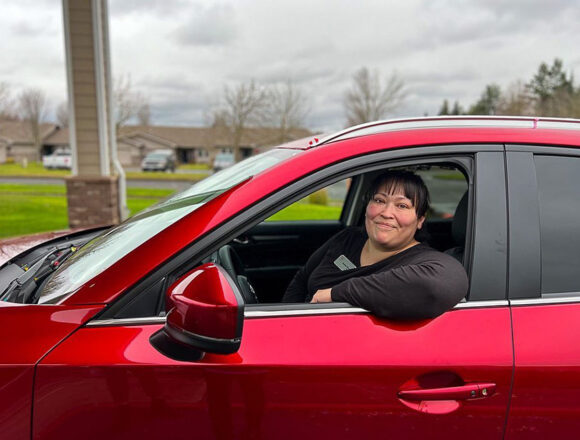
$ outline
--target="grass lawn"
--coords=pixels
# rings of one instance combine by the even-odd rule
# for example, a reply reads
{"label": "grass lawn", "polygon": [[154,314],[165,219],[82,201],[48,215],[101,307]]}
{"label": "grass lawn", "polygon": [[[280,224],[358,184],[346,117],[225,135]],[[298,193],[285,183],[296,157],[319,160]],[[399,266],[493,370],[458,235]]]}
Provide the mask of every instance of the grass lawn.
{"label": "grass lawn", "polygon": [[301,202],[303,203],[295,203],[283,209],[267,219],[267,221],[277,221],[300,220],[337,220],[340,216],[342,207],[338,206],[328,206]]}
{"label": "grass lawn", "polygon": [[177,167],[178,170],[207,170],[211,169],[211,168],[209,164],[182,164]]}
{"label": "grass lawn", "polygon": [[0,176],[36,177],[62,177],[70,175],[70,170],[49,170],[44,168],[40,162],[29,162],[26,168],[20,163],[0,164]]}
{"label": "grass lawn", "polygon": [[[20,163],[4,164],[0,164],[0,177],[51,177],[60,178],[71,175],[70,170],[48,170],[43,167],[41,163],[37,162],[29,162],[25,169]],[[127,179],[167,180],[199,181],[206,177],[208,173],[176,173],[154,172],[126,172]],[[185,168],[188,169],[207,169],[207,165],[191,165],[198,168]]]}
{"label": "grass lawn", "polygon": [[[48,231],[68,229],[66,194],[65,185],[0,184],[0,238],[24,235]],[[339,218],[341,210],[341,206],[326,206],[302,201],[285,208],[268,219],[268,221],[315,220],[335,220]],[[168,189],[128,188],[127,201],[131,216],[170,195],[175,191]]]}
{"label": "grass lawn", "polygon": [[[41,232],[68,229],[66,194],[64,185],[34,185],[12,184],[0,184],[0,238],[30,234]],[[127,201],[128,207],[132,215],[166,197],[173,193],[173,190],[165,189],[128,188]]]}

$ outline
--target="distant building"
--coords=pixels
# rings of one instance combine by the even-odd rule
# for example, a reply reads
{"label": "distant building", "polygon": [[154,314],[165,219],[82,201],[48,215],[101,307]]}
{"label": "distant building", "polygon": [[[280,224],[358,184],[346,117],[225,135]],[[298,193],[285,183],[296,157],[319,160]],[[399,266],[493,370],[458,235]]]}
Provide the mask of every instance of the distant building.
{"label": "distant building", "polygon": [[[39,152],[36,146],[28,124],[22,121],[4,120],[0,120],[0,163],[4,163],[10,158],[19,162],[26,158],[29,161],[39,160]],[[59,125],[48,123],[42,123],[40,126],[40,137],[43,141],[42,144],[42,154],[46,154],[44,140],[59,130]]]}
{"label": "distant building", "polygon": [[[204,163],[211,164],[216,154],[223,152],[233,152],[231,136],[226,127],[191,127],[169,126],[122,126],[117,141],[118,157],[123,167],[138,167],[145,156],[153,150],[172,149],[179,163]],[[18,121],[0,122],[0,164],[11,158],[17,162],[26,157],[29,161],[38,159],[38,154],[25,123]],[[285,139],[281,139],[278,129],[265,127],[246,128],[242,138],[241,147],[242,155],[246,157],[284,142],[309,136],[311,132],[305,129],[293,129]],[[69,128],[62,128],[55,124],[41,124],[43,154],[49,154],[58,148],[69,148]]]}

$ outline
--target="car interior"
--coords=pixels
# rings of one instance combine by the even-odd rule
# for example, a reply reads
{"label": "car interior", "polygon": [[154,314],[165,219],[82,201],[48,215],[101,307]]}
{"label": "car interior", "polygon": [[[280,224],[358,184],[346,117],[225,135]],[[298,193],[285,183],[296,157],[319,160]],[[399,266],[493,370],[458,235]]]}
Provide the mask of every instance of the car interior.
{"label": "car interior", "polygon": [[[204,261],[210,261],[220,264],[235,281],[244,298],[246,305],[280,303],[286,288],[296,272],[307,260],[313,252],[331,237],[347,226],[363,226],[366,203],[365,195],[373,180],[385,170],[380,170],[359,175],[345,180],[323,190],[331,196],[324,202],[328,205],[337,205],[341,208],[337,219],[316,218],[318,214],[313,212],[310,218],[298,220],[275,220],[279,213],[254,226],[220,248]],[[468,214],[468,182],[463,170],[455,164],[441,163],[398,167],[414,172],[422,177],[430,191],[431,207],[427,215],[425,233],[418,239],[428,243],[431,247],[451,255],[463,264]],[[316,202],[323,204],[311,195],[295,204],[316,209]]]}

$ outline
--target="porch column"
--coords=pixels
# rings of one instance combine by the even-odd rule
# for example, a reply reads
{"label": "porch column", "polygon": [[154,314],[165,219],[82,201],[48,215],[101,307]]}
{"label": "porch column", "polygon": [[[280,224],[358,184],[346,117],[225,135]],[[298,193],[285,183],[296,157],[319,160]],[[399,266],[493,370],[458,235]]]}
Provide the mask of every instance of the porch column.
{"label": "porch column", "polygon": [[69,223],[70,227],[86,227],[105,224],[117,224],[126,217],[125,175],[117,159],[116,148],[116,138],[112,100],[112,84],[110,68],[107,0],[63,0],[63,7],[68,87],[70,142],[73,161],[72,176],[66,180]]}

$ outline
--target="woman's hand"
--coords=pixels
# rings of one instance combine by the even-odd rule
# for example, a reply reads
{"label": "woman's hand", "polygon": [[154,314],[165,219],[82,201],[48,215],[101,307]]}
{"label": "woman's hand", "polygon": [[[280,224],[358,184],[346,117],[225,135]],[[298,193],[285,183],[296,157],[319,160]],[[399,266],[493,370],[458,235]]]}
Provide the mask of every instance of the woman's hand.
{"label": "woman's hand", "polygon": [[332,302],[331,293],[331,288],[327,288],[329,289],[320,289],[316,292],[311,301],[311,303],[323,303]]}

